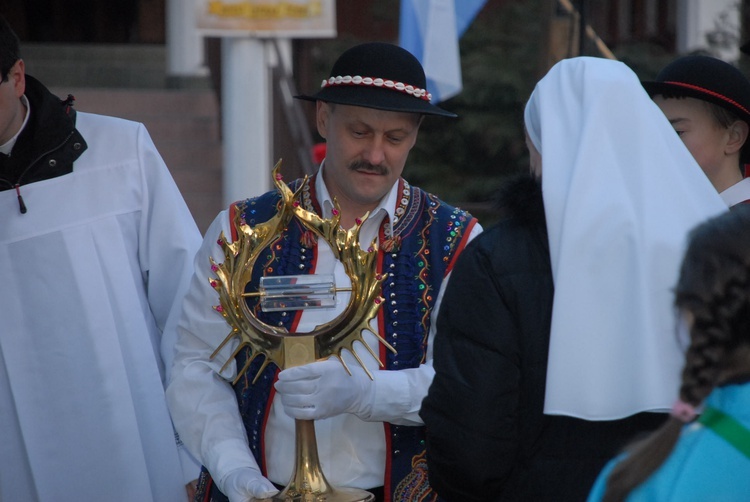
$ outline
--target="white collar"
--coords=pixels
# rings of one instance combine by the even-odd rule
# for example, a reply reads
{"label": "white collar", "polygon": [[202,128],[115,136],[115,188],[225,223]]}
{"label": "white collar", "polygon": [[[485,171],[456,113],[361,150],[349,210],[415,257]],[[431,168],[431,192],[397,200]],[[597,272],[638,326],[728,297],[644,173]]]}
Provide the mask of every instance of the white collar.
{"label": "white collar", "polygon": [[744,179],[721,192],[720,195],[729,208],[735,205],[746,201],[750,199],[750,178],[744,178]]}
{"label": "white collar", "polygon": [[[390,190],[381,200],[377,207],[371,211],[367,221],[380,223],[385,216],[388,215],[387,226],[385,230],[387,235],[393,235],[393,222],[396,221],[395,214],[395,210],[399,201],[398,196],[398,189],[399,181],[393,184]],[[315,189],[317,196],[324,218],[331,218],[332,214],[333,204],[332,198],[325,184],[323,173],[325,166],[325,159],[321,165],[320,169],[316,178]]]}
{"label": "white collar", "polygon": [[19,135],[23,131],[27,124],[29,119],[30,113],[30,104],[26,96],[22,95],[20,99],[26,110],[24,120],[21,126],[14,136],[8,140],[4,145],[0,145],[0,152],[6,155],[10,155]]}

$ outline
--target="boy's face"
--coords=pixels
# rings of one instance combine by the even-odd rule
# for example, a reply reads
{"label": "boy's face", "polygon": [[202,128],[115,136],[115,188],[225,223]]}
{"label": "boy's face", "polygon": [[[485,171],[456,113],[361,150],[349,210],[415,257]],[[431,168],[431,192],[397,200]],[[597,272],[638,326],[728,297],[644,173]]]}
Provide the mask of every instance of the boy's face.
{"label": "boy's face", "polygon": [[[668,119],[692,155],[705,173],[713,181],[727,166],[726,146],[729,140],[729,130],[721,126],[712,114],[708,104],[703,101],[691,97],[665,99],[662,95],[656,95],[653,99]],[[738,160],[735,160],[733,169],[738,172]]]}

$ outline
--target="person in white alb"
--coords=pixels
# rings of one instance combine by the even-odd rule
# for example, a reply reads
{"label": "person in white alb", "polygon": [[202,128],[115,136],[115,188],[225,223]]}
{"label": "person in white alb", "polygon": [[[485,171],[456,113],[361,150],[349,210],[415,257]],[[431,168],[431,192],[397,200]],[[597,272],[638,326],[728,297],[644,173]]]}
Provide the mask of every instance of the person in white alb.
{"label": "person in white alb", "polygon": [[16,35],[0,17],[0,210],[3,214],[0,232],[0,433],[0,501],[109,501],[170,502],[187,500],[186,483],[197,476],[195,472],[183,473],[179,447],[164,395],[165,366],[171,362],[174,341],[162,334],[173,306],[185,291],[201,236],[182,197],[142,123],[74,111],[71,98],[60,100],[26,72]]}

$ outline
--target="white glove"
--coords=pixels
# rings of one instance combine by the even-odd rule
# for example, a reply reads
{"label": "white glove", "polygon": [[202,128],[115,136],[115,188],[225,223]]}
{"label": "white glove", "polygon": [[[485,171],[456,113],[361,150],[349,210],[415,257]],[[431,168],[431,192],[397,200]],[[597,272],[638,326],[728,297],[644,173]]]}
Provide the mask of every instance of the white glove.
{"label": "white glove", "polygon": [[275,388],[281,399],[286,414],[294,419],[311,420],[327,418],[345,413],[352,413],[363,419],[367,419],[371,413],[375,390],[374,383],[361,367],[349,365],[353,374],[349,375],[338,359],[329,359],[283,370],[279,373]]}
{"label": "white glove", "polygon": [[219,488],[228,498],[230,502],[250,502],[259,499],[265,499],[271,497],[280,491],[256,469],[249,467],[243,467],[231,471],[227,474],[218,482]]}

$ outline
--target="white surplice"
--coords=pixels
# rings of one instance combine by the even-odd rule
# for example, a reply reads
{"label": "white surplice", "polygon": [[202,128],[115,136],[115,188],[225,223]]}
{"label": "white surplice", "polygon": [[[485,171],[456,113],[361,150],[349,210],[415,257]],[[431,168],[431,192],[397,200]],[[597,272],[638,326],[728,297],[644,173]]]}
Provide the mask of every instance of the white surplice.
{"label": "white surplice", "polygon": [[193,254],[200,244],[200,233],[143,124],[78,112],[77,127],[89,145],[69,174],[20,187],[29,212],[21,215],[15,190],[0,191],[0,402],[0,501],[185,501],[186,495],[177,447],[164,395],[164,359],[171,361],[172,342],[161,338],[171,307],[188,283]]}

